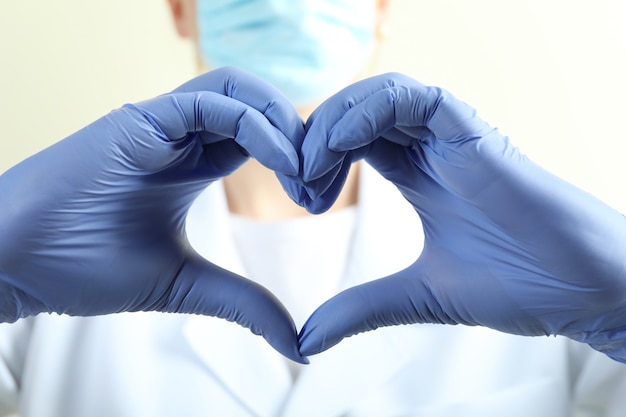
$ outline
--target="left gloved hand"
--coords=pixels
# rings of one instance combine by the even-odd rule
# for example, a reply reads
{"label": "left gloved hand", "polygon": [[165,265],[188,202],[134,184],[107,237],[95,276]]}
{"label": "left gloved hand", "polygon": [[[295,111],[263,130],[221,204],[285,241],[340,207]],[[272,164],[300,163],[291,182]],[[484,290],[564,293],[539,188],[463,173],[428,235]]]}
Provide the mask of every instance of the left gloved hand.
{"label": "left gloved hand", "polygon": [[479,325],[518,335],[563,335],[588,344],[617,360],[626,362],[626,218],[598,200],[537,166],[512,146],[508,139],[479,118],[474,110],[441,89],[428,87],[400,74],[388,74],[363,81],[347,88],[323,104],[310,118],[302,151],[304,159],[304,179],[309,185],[312,202],[310,211],[321,211],[330,206],[350,162],[363,157],[386,178],[395,184],[421,217],[426,241],[423,252],[412,266],[391,276],[346,290],[322,305],[310,318],[301,331],[301,354],[311,355],[329,348],[345,337],[384,326],[414,323],[435,323]]}
{"label": "left gloved hand", "polygon": [[[275,89],[255,77],[231,68],[224,68],[200,76],[173,92],[142,103],[122,107],[47,149],[24,161],[0,176],[0,323],[43,312],[86,316],[128,311],[155,311],[212,315],[234,321],[261,335],[276,349],[294,361],[307,362],[298,352],[297,333],[291,316],[273,295],[257,284],[222,269],[204,259],[191,248],[185,236],[184,225],[187,211],[197,195],[214,181],[231,173],[251,156],[285,177],[298,175],[299,161],[297,150],[304,135],[303,126],[293,106]],[[209,239],[214,231],[205,230]]]}

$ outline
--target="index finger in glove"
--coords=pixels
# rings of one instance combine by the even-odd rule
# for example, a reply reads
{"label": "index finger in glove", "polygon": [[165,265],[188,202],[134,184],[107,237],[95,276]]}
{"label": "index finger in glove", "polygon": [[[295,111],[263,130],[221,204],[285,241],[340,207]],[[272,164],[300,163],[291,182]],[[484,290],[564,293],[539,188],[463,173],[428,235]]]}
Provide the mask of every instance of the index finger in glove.
{"label": "index finger in glove", "polygon": [[[450,141],[479,137],[491,129],[486,123],[477,117],[475,109],[452,96],[449,92],[439,88],[413,84],[396,86],[380,90],[349,110],[336,124],[328,140],[328,149],[341,152],[367,145],[393,129],[408,133],[405,138],[413,136],[417,139],[434,137],[439,140]],[[388,135],[391,140],[402,135]],[[411,143],[400,143],[409,147]]]}
{"label": "index finger in glove", "polygon": [[309,182],[318,179],[334,169],[340,164],[344,155],[328,148],[328,139],[333,136],[333,131],[336,125],[350,109],[356,106],[361,102],[381,90],[385,90],[396,85],[419,84],[414,80],[404,75],[396,73],[391,73],[370,78],[356,83],[344,89],[324,102],[311,116],[307,122],[305,140],[302,146],[302,152],[304,156],[303,167],[303,176],[305,181]]}
{"label": "index finger in glove", "polygon": [[291,140],[295,149],[299,149],[304,137],[304,126],[293,105],[278,89],[258,77],[234,67],[222,67],[194,78],[174,90],[173,93],[206,91],[211,91],[229,97],[246,104],[264,115],[272,125],[278,128],[287,138]]}
{"label": "index finger in glove", "polygon": [[[162,133],[162,142],[174,142],[187,137],[189,133],[200,132],[211,132],[220,136],[232,138],[252,156],[270,169],[290,175],[296,175],[299,170],[299,160],[298,155],[291,142],[278,128],[274,126],[257,110],[235,99],[213,92],[190,92],[169,94],[135,105],[126,106],[127,111],[134,110],[140,112],[148,123]],[[170,155],[174,159],[178,156],[174,153]]]}

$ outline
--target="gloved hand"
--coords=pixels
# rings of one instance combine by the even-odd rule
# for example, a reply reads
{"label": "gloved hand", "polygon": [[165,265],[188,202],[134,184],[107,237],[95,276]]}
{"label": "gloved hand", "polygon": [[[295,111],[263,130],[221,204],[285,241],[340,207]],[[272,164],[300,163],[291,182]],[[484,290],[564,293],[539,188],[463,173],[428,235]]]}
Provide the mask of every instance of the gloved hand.
{"label": "gloved hand", "polygon": [[278,91],[254,77],[233,69],[225,68],[203,75],[171,93],[134,105],[126,105],[12,168],[0,177],[0,321],[9,322],[42,312],[84,316],[139,310],[200,314],[221,317],[238,323],[261,335],[277,350],[294,361],[307,362],[298,352],[297,333],[290,315],[275,297],[259,285],[222,269],[200,257],[188,244],[184,231],[186,213],[196,196],[214,181],[231,173],[251,156],[270,168],[286,175],[297,175],[299,168],[298,148],[304,135],[303,125],[292,106]]}
{"label": "gloved hand", "polygon": [[[363,81],[347,88],[323,104],[310,119],[302,149],[305,180],[309,185],[312,198],[335,187],[346,161],[363,157],[381,174],[396,185],[421,217],[425,236],[424,250],[415,263],[406,269],[388,277],[346,290],[322,305],[310,318],[301,331],[301,354],[311,355],[329,348],[345,337],[384,326],[414,323],[434,323],[479,325],[518,335],[563,335],[588,344],[617,360],[626,361],[626,218],[590,195],[549,173],[529,160],[503,136],[477,116],[475,110],[441,89],[428,87],[400,74],[388,74]],[[321,201],[314,209],[329,206],[333,201]]]}

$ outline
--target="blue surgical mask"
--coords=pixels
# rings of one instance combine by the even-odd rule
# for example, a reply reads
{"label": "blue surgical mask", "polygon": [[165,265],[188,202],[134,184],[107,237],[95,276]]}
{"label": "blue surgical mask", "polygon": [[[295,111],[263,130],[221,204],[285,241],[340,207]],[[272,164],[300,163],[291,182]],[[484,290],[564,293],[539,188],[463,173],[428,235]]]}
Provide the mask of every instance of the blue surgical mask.
{"label": "blue surgical mask", "polygon": [[375,0],[197,0],[200,51],[206,64],[211,67],[234,66],[250,72],[264,79],[278,88],[296,105],[315,104],[352,82],[369,61],[375,43]]}

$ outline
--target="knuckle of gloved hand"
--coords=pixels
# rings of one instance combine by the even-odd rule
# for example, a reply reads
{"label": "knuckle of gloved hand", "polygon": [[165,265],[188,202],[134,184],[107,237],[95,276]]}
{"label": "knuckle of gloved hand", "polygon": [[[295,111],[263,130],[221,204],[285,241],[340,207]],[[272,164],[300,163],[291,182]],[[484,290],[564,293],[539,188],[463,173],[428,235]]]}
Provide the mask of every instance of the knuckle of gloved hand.
{"label": "knuckle of gloved hand", "polygon": [[289,137],[299,136],[297,139],[303,140],[304,135],[304,129],[303,124],[297,115],[294,108],[292,116],[285,105],[285,104],[276,99],[271,99],[267,101],[265,108],[261,111],[270,123],[278,128],[282,131]]}
{"label": "knuckle of gloved hand", "polygon": [[392,71],[393,72],[388,72],[382,75],[384,82],[383,88],[387,87],[392,87],[404,85],[408,85],[412,84],[416,81],[400,72]]}
{"label": "knuckle of gloved hand", "polygon": [[173,123],[167,120],[158,120],[148,107],[133,104],[124,106],[122,114],[118,115],[113,122],[118,128],[119,134],[113,139],[115,144],[111,149],[120,164],[129,169],[150,172],[160,171],[171,165],[175,161],[183,154],[191,141],[191,135],[183,135],[172,140],[164,129]]}
{"label": "knuckle of gloved hand", "polygon": [[224,66],[214,70],[213,69],[213,73],[223,78],[226,83],[236,83],[239,78],[243,78],[251,76],[250,74],[239,68],[234,66]]}

